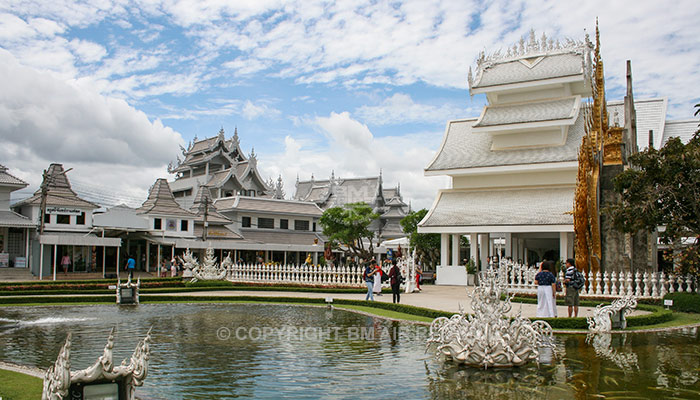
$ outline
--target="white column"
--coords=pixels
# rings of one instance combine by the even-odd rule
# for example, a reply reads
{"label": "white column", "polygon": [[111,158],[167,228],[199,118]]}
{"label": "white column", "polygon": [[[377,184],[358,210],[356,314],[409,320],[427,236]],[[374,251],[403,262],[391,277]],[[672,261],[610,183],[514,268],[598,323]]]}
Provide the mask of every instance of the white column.
{"label": "white column", "polygon": [[529,265],[528,254],[528,250],[525,246],[524,251],[524,263],[525,265]]}
{"label": "white column", "polygon": [[313,252],[313,264],[316,265],[318,264],[318,254],[317,252]]}
{"label": "white column", "polygon": [[161,246],[159,243],[157,246],[157,253],[156,268],[158,277],[160,277],[161,273]]}
{"label": "white column", "polygon": [[117,252],[116,253],[116,266],[115,268],[117,276],[119,276],[119,270],[120,264],[119,266],[120,252],[120,247],[122,246],[117,246],[119,247],[116,247]]}
{"label": "white column", "polygon": [[440,265],[445,266],[449,265],[448,264],[448,249],[449,251],[448,244],[449,246],[448,237],[449,235],[446,233],[441,233],[441,242],[440,261]]}
{"label": "white column", "polygon": [[43,280],[43,261],[44,249],[44,245],[40,243],[40,248],[39,273],[39,279],[42,280]]}
{"label": "white column", "polygon": [[488,266],[487,263],[487,259],[489,256],[490,240],[490,236],[487,232],[486,234],[479,234],[479,252],[481,264],[481,270],[486,270]]}
{"label": "white column", "polygon": [[511,234],[511,240],[512,246],[511,244],[512,252],[512,257],[514,262],[517,262],[518,257],[519,253],[519,240],[517,237],[513,238]]}
{"label": "white column", "polygon": [[25,266],[29,268],[31,264],[29,263],[30,259],[29,254],[29,246],[30,236],[29,229],[25,229],[26,236],[25,249],[25,258],[26,258],[25,262]]}
{"label": "white column", "polygon": [[102,265],[103,279],[106,273],[105,265],[106,255],[106,246],[103,246],[103,254]]}
{"label": "white column", "polygon": [[150,241],[149,243],[146,239],[146,271],[149,272],[150,272]]}
{"label": "white column", "polygon": [[56,263],[57,253],[57,246],[58,245],[54,244],[53,263],[53,278],[54,282],[56,279],[56,275],[57,267]]}
{"label": "white column", "polygon": [[476,233],[471,233],[470,236],[470,258],[474,260],[474,262],[478,264],[479,257],[478,250],[478,234]]}
{"label": "white column", "polygon": [[513,255],[513,251],[512,233],[505,233],[505,257],[512,257]]}
{"label": "white column", "polygon": [[453,234],[452,237],[452,250],[451,265],[456,266],[460,264],[459,260],[460,248],[460,243],[461,235],[459,234]]}
{"label": "white column", "polygon": [[574,234],[573,232],[569,232],[567,233],[568,243],[567,250],[568,258],[573,258],[574,254]]}
{"label": "white column", "polygon": [[284,253],[284,256],[283,265],[286,265],[287,263],[287,251],[282,252]]}
{"label": "white column", "polygon": [[559,243],[560,247],[559,251],[561,260],[565,260],[570,257],[568,253],[568,247],[569,249],[568,240],[568,233],[566,232],[560,232],[559,235]]}

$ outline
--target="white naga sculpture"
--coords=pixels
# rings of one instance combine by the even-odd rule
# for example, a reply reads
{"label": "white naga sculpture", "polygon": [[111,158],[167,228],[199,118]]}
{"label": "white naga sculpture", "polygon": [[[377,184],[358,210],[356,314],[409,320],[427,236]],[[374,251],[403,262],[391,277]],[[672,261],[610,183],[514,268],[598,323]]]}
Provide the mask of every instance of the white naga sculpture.
{"label": "white naga sculpture", "polygon": [[130,359],[128,365],[124,359],[119,367],[114,365],[112,359],[112,353],[114,345],[114,329],[112,329],[103,353],[91,367],[80,371],[71,372],[70,354],[72,333],[68,334],[66,341],[60,351],[56,361],[46,372],[44,378],[42,400],[57,400],[77,398],[82,398],[82,389],[90,383],[98,383],[123,382],[127,400],[134,400],[135,387],[142,386],[148,372],[148,363],[150,356],[150,328],[145,338],[138,343]]}
{"label": "white naga sculpture", "polygon": [[[431,324],[428,346],[436,345],[438,354],[442,354],[458,363],[482,368],[519,366],[539,359],[541,347],[554,349],[551,326],[542,320],[533,322],[519,314],[511,320],[506,314],[512,309],[511,300],[513,296],[508,294],[504,285],[499,279],[496,270],[490,270],[480,273],[480,285],[473,291],[471,304],[474,314],[469,316],[463,312],[454,315],[450,318],[442,317],[436,318]],[[500,301],[502,294],[506,294],[505,302]]]}
{"label": "white naga sculpture", "polygon": [[139,300],[140,278],[141,277],[137,278],[137,283],[134,284],[131,280],[131,276],[129,275],[126,283],[121,283],[119,276],[116,288],[116,304],[139,304]]}
{"label": "white naga sculpture", "polygon": [[587,315],[588,328],[590,332],[610,332],[613,327],[613,320],[614,318],[616,323],[619,323],[619,329],[626,329],[626,315],[634,309],[637,305],[637,298],[633,295],[629,295],[615,300],[609,305],[605,306],[602,303],[596,306],[593,317]]}
{"label": "white naga sculpture", "polygon": [[198,263],[197,258],[193,256],[189,250],[185,252],[181,258],[184,265],[185,270],[191,270],[192,274],[192,278],[191,282],[196,282],[200,280],[225,280],[227,273],[227,268],[233,264],[229,253],[220,265],[216,263],[216,259],[213,248],[209,247],[206,251],[206,256],[202,264]]}

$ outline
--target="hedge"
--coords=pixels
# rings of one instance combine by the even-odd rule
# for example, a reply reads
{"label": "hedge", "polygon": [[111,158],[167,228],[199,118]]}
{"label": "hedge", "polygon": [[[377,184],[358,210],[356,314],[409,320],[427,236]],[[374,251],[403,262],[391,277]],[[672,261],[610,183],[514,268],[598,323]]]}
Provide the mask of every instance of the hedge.
{"label": "hedge", "polygon": [[[99,279],[79,280],[47,280],[19,281],[4,281],[0,282],[0,288],[11,286],[45,285],[49,286],[53,285],[74,284],[116,284],[118,279],[107,279],[97,278]],[[142,278],[141,282],[182,282],[182,277],[155,277],[153,278]]]}
{"label": "hedge", "polygon": [[[172,287],[150,288],[141,288],[139,292],[143,294],[150,293],[171,293],[194,292],[227,290],[234,291],[278,291],[287,292],[346,293],[365,293],[366,289],[354,288],[348,288],[296,287],[270,286],[237,286],[208,286]],[[0,299],[6,296],[30,296],[49,295],[92,294],[96,295],[101,294],[115,294],[115,289],[81,289],[79,290],[43,290],[21,291],[0,291]],[[390,289],[384,288],[383,293],[391,293]]]}
{"label": "hedge", "polygon": [[668,299],[673,301],[673,305],[671,308],[675,311],[681,312],[696,313],[700,313],[700,295],[691,293],[681,293],[677,292],[675,293],[671,293],[664,296],[664,300]]}

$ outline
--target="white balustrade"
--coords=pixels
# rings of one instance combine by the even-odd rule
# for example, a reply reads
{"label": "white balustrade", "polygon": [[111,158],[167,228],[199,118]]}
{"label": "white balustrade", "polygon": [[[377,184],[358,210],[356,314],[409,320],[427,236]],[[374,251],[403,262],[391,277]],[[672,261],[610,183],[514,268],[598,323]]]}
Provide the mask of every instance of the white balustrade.
{"label": "white balustrade", "polygon": [[333,265],[319,266],[283,264],[234,264],[228,267],[227,279],[232,282],[255,283],[267,283],[335,286],[353,286],[358,287],[365,286],[362,277],[364,269],[358,266]]}

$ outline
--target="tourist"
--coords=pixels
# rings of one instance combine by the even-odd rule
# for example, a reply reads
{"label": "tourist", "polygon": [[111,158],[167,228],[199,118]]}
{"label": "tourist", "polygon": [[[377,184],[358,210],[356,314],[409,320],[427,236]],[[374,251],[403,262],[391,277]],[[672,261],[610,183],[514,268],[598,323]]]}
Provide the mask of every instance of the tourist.
{"label": "tourist", "polygon": [[127,261],[125,269],[127,270],[129,278],[132,279],[133,277],[133,273],[135,269],[135,261],[133,257],[128,254],[127,255]]}
{"label": "tourist", "polygon": [[565,301],[568,308],[568,317],[571,317],[573,312],[574,317],[578,317],[580,283],[575,279],[577,276],[576,272],[578,272],[573,259],[567,259],[565,264],[567,268],[565,275],[564,283],[566,287]]}
{"label": "tourist", "polygon": [[400,303],[400,286],[402,278],[400,271],[395,261],[392,261],[392,266],[389,271],[388,276],[390,279],[390,283],[392,291],[392,299],[393,303]]}
{"label": "tourist", "polygon": [[420,284],[422,277],[422,271],[420,262],[416,264],[415,275],[416,289],[419,291],[421,291]]}
{"label": "tourist", "polygon": [[381,296],[382,286],[382,282],[383,270],[382,270],[380,265],[379,265],[374,258],[371,263],[372,263],[375,270],[374,279],[373,291],[377,296]]}
{"label": "tourist", "polygon": [[65,254],[62,258],[61,260],[61,264],[64,274],[68,275],[67,274],[68,270],[71,264],[71,259],[69,255]]}
{"label": "tourist", "polygon": [[535,277],[535,282],[538,288],[537,293],[537,309],[536,316],[548,318],[556,317],[556,277],[552,274],[553,264],[551,261],[543,261],[540,266],[541,272],[538,272]]}
{"label": "tourist", "polygon": [[374,279],[373,275],[374,275],[376,271],[373,267],[371,263],[367,263],[363,275],[363,279],[365,280],[368,290],[365,300],[373,301],[374,299],[373,293]]}
{"label": "tourist", "polygon": [[177,263],[175,258],[172,258],[170,264],[171,262],[171,277],[176,277],[178,274],[178,268]]}

